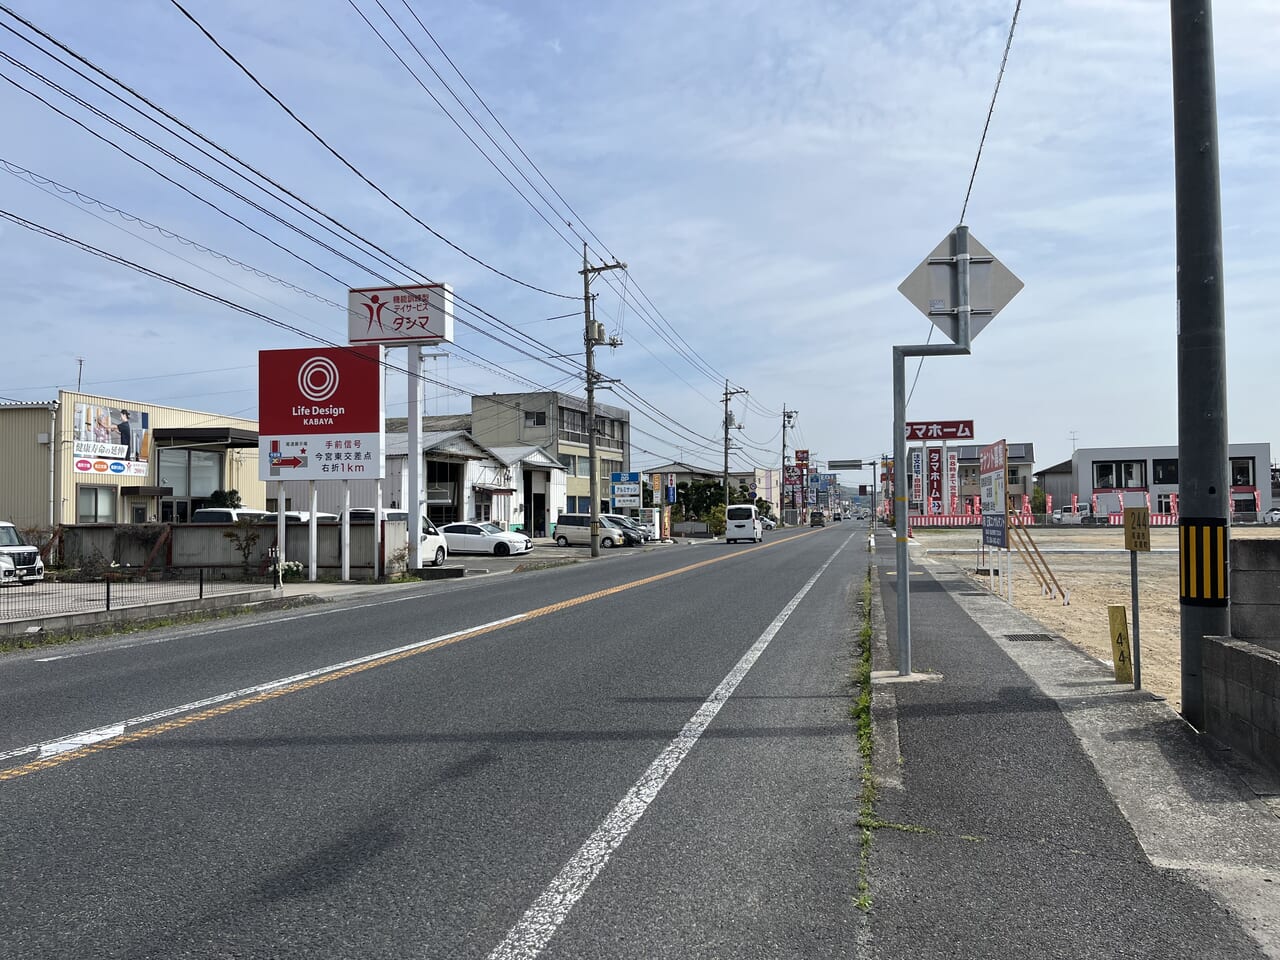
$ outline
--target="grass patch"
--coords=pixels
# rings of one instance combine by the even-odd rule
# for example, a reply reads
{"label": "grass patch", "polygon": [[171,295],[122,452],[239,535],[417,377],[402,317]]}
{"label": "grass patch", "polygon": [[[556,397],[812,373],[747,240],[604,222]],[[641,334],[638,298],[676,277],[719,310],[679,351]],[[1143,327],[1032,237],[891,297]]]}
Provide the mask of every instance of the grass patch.
{"label": "grass patch", "polygon": [[856,906],[865,912],[870,910],[871,902],[869,878],[870,856],[874,822],[874,804],[877,796],[874,776],[872,770],[873,736],[871,709],[872,693],[871,677],[872,669],[872,569],[869,565],[859,602],[861,622],[858,633],[857,656],[853,675],[855,698],[849,712],[854,722],[860,762],[859,825],[860,830]]}

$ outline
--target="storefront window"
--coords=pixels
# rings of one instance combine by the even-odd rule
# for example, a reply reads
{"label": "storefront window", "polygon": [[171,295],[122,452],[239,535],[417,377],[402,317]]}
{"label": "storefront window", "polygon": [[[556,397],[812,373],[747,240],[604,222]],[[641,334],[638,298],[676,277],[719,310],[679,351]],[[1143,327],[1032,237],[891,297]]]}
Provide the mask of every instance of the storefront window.
{"label": "storefront window", "polygon": [[214,491],[222,488],[222,454],[217,452],[193,450],[190,454],[189,495],[193,497],[210,497]]}
{"label": "storefront window", "polygon": [[185,497],[189,495],[187,460],[187,451],[183,449],[159,448],[157,457],[159,485],[172,488],[174,497]]}

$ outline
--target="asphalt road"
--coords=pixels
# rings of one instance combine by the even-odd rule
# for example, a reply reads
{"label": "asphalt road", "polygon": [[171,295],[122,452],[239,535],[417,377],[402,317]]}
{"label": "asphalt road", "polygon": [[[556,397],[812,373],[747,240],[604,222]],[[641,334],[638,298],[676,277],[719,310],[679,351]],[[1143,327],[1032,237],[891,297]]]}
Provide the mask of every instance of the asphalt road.
{"label": "asphalt road", "polygon": [[0,958],[40,958],[797,957],[857,957],[866,917],[855,908],[858,768],[849,708],[853,642],[852,592],[866,574],[862,524],[771,533],[763,545],[713,543],[614,553],[600,562],[516,575],[426,584],[419,590],[0,657]]}

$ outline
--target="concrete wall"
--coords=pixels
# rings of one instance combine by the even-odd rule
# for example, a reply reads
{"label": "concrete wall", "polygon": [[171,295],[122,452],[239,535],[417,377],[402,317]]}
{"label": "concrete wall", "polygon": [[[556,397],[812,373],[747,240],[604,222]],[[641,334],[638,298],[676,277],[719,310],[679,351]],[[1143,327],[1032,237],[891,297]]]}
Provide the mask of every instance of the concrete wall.
{"label": "concrete wall", "polygon": [[1241,539],[1230,542],[1230,575],[1231,633],[1232,637],[1249,641],[1280,653],[1280,541],[1265,539],[1249,540]]}
{"label": "concrete wall", "polygon": [[[170,541],[161,550],[155,567],[202,568],[224,571],[231,578],[239,577],[244,561],[235,541],[223,534],[238,531],[236,525],[210,524],[170,524]],[[99,555],[105,561],[136,567],[144,566],[155,541],[142,538],[139,527],[132,525],[88,525],[63,528],[63,554],[69,567],[79,567]],[[341,523],[317,523],[317,574],[326,578],[340,577],[342,562]],[[373,523],[350,524],[350,575],[354,579],[369,579],[373,571]],[[384,521],[382,552],[389,576],[405,570],[406,523]],[[276,544],[276,526],[259,524],[252,529],[259,535],[249,554],[249,567],[254,576],[265,570],[270,548]],[[289,524],[286,528],[286,559],[309,565],[309,524]],[[164,526],[147,524],[148,529]]]}
{"label": "concrete wall", "polygon": [[1205,637],[1202,646],[1202,671],[1205,731],[1270,772],[1280,775],[1280,540],[1237,540],[1230,543],[1230,605],[1232,637]]}
{"label": "concrete wall", "polygon": [[1202,672],[1205,706],[1204,722],[1206,732],[1272,773],[1280,775],[1280,653],[1236,638],[1206,637],[1202,645]]}

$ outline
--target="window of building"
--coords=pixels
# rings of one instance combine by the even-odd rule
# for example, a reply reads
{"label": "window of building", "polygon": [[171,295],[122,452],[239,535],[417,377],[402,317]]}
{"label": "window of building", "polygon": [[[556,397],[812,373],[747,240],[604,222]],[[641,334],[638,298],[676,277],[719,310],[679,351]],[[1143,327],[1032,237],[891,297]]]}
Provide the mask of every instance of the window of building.
{"label": "window of building", "polygon": [[622,460],[601,459],[601,476],[608,479],[613,472],[622,472]]}
{"label": "window of building", "polygon": [[1156,512],[1162,514],[1168,514],[1172,513],[1172,494],[1164,493],[1166,494],[1157,494],[1156,501]]}
{"label": "window of building", "polygon": [[223,456],[221,452],[202,450],[190,450],[179,448],[160,448],[156,459],[160,485],[173,488],[173,498],[206,498],[223,486]]}
{"label": "window of building", "polygon": [[559,455],[560,463],[565,467],[567,475],[571,477],[580,475],[577,472],[577,463],[578,457],[574,454],[565,454],[563,453]]}
{"label": "window of building", "polygon": [[586,415],[584,411],[561,407],[559,408],[561,433],[586,434]]}
{"label": "window of building", "polygon": [[98,523],[114,523],[116,518],[117,488],[109,486],[97,486],[79,485],[77,489],[77,523],[85,524]]}
{"label": "window of building", "polygon": [[1153,459],[1152,463],[1153,483],[1158,484],[1178,484],[1178,460],[1174,459]]}
{"label": "window of building", "polygon": [[547,422],[546,411],[526,411],[524,414],[524,422],[526,427],[539,426],[545,426]]}
{"label": "window of building", "polygon": [[1232,457],[1230,461],[1230,474],[1231,478],[1230,485],[1234,487],[1255,487],[1255,479],[1254,458],[1248,458]]}
{"label": "window of building", "polygon": [[1146,462],[1141,460],[1131,461],[1093,462],[1094,489],[1146,489]]}

